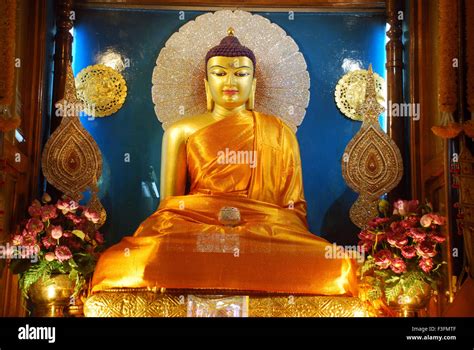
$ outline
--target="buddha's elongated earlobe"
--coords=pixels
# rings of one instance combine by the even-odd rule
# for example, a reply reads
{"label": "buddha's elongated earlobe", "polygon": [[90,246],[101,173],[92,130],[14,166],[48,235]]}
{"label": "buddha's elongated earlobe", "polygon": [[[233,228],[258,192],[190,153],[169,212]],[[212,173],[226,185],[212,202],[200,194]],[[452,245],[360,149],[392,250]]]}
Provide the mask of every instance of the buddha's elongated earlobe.
{"label": "buddha's elongated earlobe", "polygon": [[249,110],[254,110],[255,102],[256,83],[256,78],[254,78],[252,84],[252,88],[250,93],[249,98],[246,103],[246,109]]}
{"label": "buddha's elongated earlobe", "polygon": [[206,93],[206,106],[208,111],[211,112],[213,109],[214,105],[214,101],[213,101],[208,82],[206,78],[204,78],[205,89]]}

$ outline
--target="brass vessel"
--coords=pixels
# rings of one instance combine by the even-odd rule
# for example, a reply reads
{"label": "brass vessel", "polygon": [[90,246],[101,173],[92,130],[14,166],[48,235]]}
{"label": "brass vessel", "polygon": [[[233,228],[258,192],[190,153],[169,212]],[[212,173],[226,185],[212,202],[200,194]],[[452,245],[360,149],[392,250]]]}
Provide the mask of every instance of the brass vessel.
{"label": "brass vessel", "polygon": [[431,298],[432,294],[432,289],[429,284],[425,284],[423,289],[420,288],[416,290],[409,290],[408,293],[402,293],[398,296],[396,300],[389,303],[390,308],[394,311],[398,317],[420,317],[427,316],[427,308]]}
{"label": "brass vessel", "polygon": [[67,274],[53,274],[49,279],[43,280],[42,278],[32,285],[29,292],[30,299],[33,305],[33,309],[32,316],[39,317],[61,317],[68,316],[68,308],[71,303],[73,292],[74,294],[75,282],[71,280]]}

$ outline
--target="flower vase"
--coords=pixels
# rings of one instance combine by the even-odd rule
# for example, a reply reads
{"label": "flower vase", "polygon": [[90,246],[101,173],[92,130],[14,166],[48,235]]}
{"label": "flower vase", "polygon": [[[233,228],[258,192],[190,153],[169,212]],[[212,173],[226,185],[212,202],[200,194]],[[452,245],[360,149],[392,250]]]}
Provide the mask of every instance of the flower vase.
{"label": "flower vase", "polygon": [[400,293],[396,299],[387,304],[394,312],[397,317],[423,317],[427,315],[427,308],[431,298],[432,294],[432,288],[426,283],[423,288],[409,289],[406,293],[404,292]]}
{"label": "flower vase", "polygon": [[50,278],[44,280],[41,278],[31,286],[29,293],[30,299],[33,305],[33,309],[32,316],[39,317],[64,317],[67,313],[67,309],[70,304],[72,295],[74,294],[75,282],[71,280],[67,274],[53,274]]}

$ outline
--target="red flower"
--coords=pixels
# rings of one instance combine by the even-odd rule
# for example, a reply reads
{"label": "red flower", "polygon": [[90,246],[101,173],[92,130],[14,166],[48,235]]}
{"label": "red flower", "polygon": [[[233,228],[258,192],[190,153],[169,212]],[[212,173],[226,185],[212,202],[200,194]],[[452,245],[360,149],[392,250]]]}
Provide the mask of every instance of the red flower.
{"label": "red flower", "polygon": [[26,246],[32,246],[36,244],[37,242],[36,235],[31,233],[28,233],[23,235],[23,240],[22,244]]}
{"label": "red flower", "polygon": [[387,232],[387,241],[389,244],[398,248],[402,248],[404,246],[408,243],[408,239],[406,234],[402,233]]}
{"label": "red flower", "polygon": [[416,256],[416,251],[415,247],[411,246],[405,246],[401,248],[401,252],[402,256],[408,259],[410,259]]}
{"label": "red flower", "polygon": [[390,267],[392,271],[398,274],[402,273],[406,271],[406,265],[403,259],[399,258],[394,258],[391,260],[391,264]]}
{"label": "red flower", "polygon": [[422,258],[419,262],[419,266],[425,273],[429,273],[433,268],[434,264],[432,259],[430,258]]}
{"label": "red flower", "polygon": [[[365,253],[369,252],[372,246],[372,241],[362,240],[358,242],[358,246],[360,247],[361,251]],[[98,244],[102,244],[104,242],[99,242],[96,237],[96,242],[97,240]]]}
{"label": "red flower", "polygon": [[419,243],[415,248],[418,255],[419,256],[423,258],[429,258],[433,257],[437,254],[436,249],[436,243],[435,243],[428,241],[424,241],[420,243]]}
{"label": "red flower", "polygon": [[44,225],[42,221],[40,219],[36,218],[32,218],[28,220],[26,227],[26,228],[29,233],[36,234],[44,230]]}
{"label": "red flower", "polygon": [[424,227],[429,227],[433,224],[442,226],[443,224],[444,226],[446,222],[446,218],[442,216],[436,214],[430,213],[423,215],[421,219],[420,220],[420,224]]}
{"label": "red flower", "polygon": [[362,230],[358,235],[358,236],[361,240],[368,241],[375,241],[375,235],[373,231],[366,230]]}
{"label": "red flower", "polygon": [[418,217],[416,216],[411,216],[407,218],[401,221],[400,220],[400,225],[405,229],[416,227],[419,221]]}
{"label": "red flower", "polygon": [[383,218],[377,217],[373,219],[368,223],[368,225],[369,227],[374,228],[378,227],[378,226],[388,222],[391,220],[388,218]]}
{"label": "red flower", "polygon": [[425,240],[426,236],[426,232],[421,229],[415,228],[411,228],[407,233],[408,236],[413,238],[414,242],[421,242]]}
{"label": "red flower", "polygon": [[374,255],[375,264],[381,269],[386,269],[390,266],[392,257],[392,253],[388,250],[385,249],[378,252]]}
{"label": "red flower", "polygon": [[431,215],[432,221],[434,224],[442,226],[446,224],[446,217],[442,216],[432,213]]}
{"label": "red flower", "polygon": [[443,236],[439,235],[435,232],[433,234],[429,235],[429,239],[434,242],[439,243],[441,243],[445,241],[447,239]]}
{"label": "red flower", "polygon": [[57,248],[56,246],[55,252],[56,258],[61,262],[68,260],[71,258],[72,258],[72,254],[69,248],[65,246],[58,246]]}
{"label": "red flower", "polygon": [[46,205],[41,208],[41,217],[43,221],[45,221],[56,218],[58,216],[57,209],[54,205]]}
{"label": "red flower", "polygon": [[68,213],[67,215],[66,213],[66,217],[72,221],[75,225],[78,225],[84,222],[84,219],[72,213]]}
{"label": "red flower", "polygon": [[56,244],[56,240],[52,238],[52,237],[48,235],[48,236],[42,238],[42,243],[46,249],[50,249],[50,248],[55,246]]}
{"label": "red flower", "polygon": [[31,205],[31,206],[28,207],[28,213],[33,217],[40,217],[41,215],[41,204],[38,200],[34,200]]}

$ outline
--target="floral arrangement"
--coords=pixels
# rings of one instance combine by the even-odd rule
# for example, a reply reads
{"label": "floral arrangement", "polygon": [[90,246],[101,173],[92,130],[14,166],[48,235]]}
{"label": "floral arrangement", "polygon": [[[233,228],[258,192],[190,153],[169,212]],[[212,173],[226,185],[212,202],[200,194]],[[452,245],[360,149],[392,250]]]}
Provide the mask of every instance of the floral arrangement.
{"label": "floral arrangement", "polygon": [[379,208],[380,216],[371,220],[366,228],[359,233],[360,240],[359,245],[361,249],[367,256],[361,270],[362,281],[371,286],[367,292],[367,299],[371,301],[381,299],[389,303],[396,301],[400,295],[414,297],[430,287],[435,288],[441,272],[440,268],[445,262],[441,261],[439,245],[446,240],[441,231],[441,226],[445,225],[445,218],[432,212],[431,204],[419,205],[418,200],[399,200],[394,203],[392,215],[388,201],[380,201]]}
{"label": "floral arrangement", "polygon": [[96,229],[100,218],[99,214],[71,199],[66,197],[58,200],[56,204],[51,204],[51,197],[46,193],[42,198],[42,203],[35,199],[28,209],[29,217],[20,224],[19,231],[13,235],[8,255],[12,272],[20,274],[19,285],[24,295],[28,297],[28,292],[31,286],[41,278],[46,279],[56,273],[69,274],[69,278],[75,281],[75,296],[80,291],[93,271],[98,258],[100,248],[104,242],[103,235]]}

